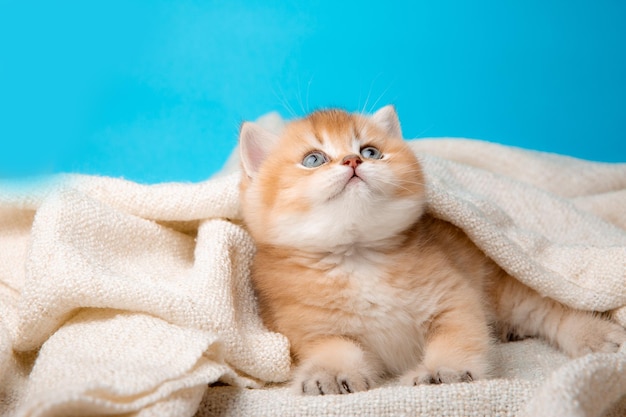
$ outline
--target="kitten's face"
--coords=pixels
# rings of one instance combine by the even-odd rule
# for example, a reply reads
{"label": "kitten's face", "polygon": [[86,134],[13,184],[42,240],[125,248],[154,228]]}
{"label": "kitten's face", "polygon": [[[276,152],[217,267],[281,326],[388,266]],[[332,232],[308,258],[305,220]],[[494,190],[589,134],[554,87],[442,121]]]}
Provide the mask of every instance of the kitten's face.
{"label": "kitten's face", "polygon": [[314,113],[306,118],[290,123],[280,136],[275,136],[255,125],[245,123],[240,137],[243,172],[242,191],[242,207],[245,221],[256,241],[281,246],[290,246],[305,250],[328,251],[355,244],[369,246],[380,244],[411,226],[422,215],[424,195],[423,179],[420,167],[413,153],[402,139],[397,117],[392,107],[385,107],[371,117],[347,113],[335,110]]}

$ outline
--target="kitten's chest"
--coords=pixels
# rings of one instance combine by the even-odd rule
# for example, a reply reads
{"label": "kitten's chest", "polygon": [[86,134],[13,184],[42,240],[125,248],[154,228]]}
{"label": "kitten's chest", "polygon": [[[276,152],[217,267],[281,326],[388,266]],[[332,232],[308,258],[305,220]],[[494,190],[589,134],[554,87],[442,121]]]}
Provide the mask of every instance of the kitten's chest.
{"label": "kitten's chest", "polygon": [[410,279],[396,280],[389,276],[394,270],[393,265],[388,264],[394,260],[376,262],[377,259],[355,257],[343,263],[339,263],[328,273],[331,277],[335,274],[335,279],[347,281],[347,285],[335,294],[333,311],[340,310],[343,314],[333,313],[333,319],[328,322],[334,327],[333,332],[338,332],[353,337],[381,358],[390,372],[398,373],[414,365],[415,360],[420,356],[423,347],[425,326],[432,315],[436,306],[432,299],[419,291],[417,287],[410,285]]}
{"label": "kitten's chest", "polygon": [[407,280],[394,280],[392,275],[394,271],[394,259],[372,252],[364,252],[345,255],[335,255],[324,260],[332,265],[327,274],[330,280],[346,283],[333,295],[336,301],[335,306],[347,312],[370,319],[382,318],[388,321],[393,319],[392,315],[412,316],[413,321],[420,312],[420,307],[419,293],[413,289]]}

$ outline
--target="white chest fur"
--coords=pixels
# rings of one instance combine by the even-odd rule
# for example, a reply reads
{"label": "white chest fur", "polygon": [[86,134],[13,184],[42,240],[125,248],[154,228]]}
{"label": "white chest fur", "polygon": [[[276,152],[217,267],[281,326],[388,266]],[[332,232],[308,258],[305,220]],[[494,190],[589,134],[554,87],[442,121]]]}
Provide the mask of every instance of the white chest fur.
{"label": "white chest fur", "polygon": [[325,258],[323,262],[332,265],[329,278],[349,280],[348,285],[336,295],[341,304],[341,309],[349,314],[338,317],[334,325],[338,327],[342,334],[355,338],[370,352],[381,358],[390,374],[399,374],[416,365],[421,356],[424,342],[424,327],[431,314],[433,308],[423,294],[415,293],[404,288],[395,287],[391,285],[387,275],[389,260],[376,251],[351,249],[339,254],[334,254]]}

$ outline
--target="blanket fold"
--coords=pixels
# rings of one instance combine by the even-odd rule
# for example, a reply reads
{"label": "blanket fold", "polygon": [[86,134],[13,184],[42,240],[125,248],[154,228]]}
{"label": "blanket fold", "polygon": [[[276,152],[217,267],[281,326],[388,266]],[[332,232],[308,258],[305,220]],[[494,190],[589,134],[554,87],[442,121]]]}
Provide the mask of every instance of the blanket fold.
{"label": "blanket fold", "polygon": [[[603,311],[623,306],[626,298],[626,261],[626,235],[623,230],[592,213],[580,209],[572,201],[513,178],[504,178],[484,169],[474,168],[429,156],[421,158],[427,176],[428,190],[427,200],[433,214],[462,228],[479,247],[509,273],[543,294],[576,308]],[[624,165],[610,168],[620,168],[621,172],[614,169],[610,178],[624,176]],[[603,286],[597,286],[598,277],[603,277]],[[619,205],[613,202],[614,211],[619,211]],[[413,146],[419,152],[419,142]],[[569,182],[577,181],[574,176]]]}
{"label": "blanket fold", "polygon": [[[288,340],[264,328],[257,313],[254,292],[248,279],[254,244],[239,223],[238,173],[228,171],[202,183],[143,185],[119,179],[77,175],[59,175],[37,183],[0,182],[0,414],[10,416],[129,415],[145,416],[262,415],[417,415],[564,415],[593,416],[626,414],[626,347],[616,354],[595,354],[572,361],[539,341],[526,341],[499,346],[493,355],[499,378],[463,385],[404,388],[392,384],[364,393],[336,397],[300,398],[281,387],[245,390],[288,380],[290,365]],[[455,139],[423,139],[410,142],[422,162],[427,183],[429,212],[462,228],[479,247],[516,278],[545,295],[577,308],[612,312],[614,320],[626,325],[626,164],[603,164],[471,140]],[[218,380],[233,386],[208,388]]]}

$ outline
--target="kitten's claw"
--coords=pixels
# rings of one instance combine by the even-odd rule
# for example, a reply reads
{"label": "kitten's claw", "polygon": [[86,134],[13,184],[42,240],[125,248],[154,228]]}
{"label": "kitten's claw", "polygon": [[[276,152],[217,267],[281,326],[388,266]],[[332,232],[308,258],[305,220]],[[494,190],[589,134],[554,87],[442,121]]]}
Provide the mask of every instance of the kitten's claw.
{"label": "kitten's claw", "polygon": [[429,370],[424,367],[420,367],[418,370],[409,372],[402,377],[400,381],[403,385],[415,386],[420,385],[426,385],[455,383],[472,382],[475,378],[471,371],[463,370],[455,370],[448,368],[442,367],[432,371]]}
{"label": "kitten's claw", "polygon": [[294,384],[300,387],[300,393],[306,395],[324,395],[347,394],[368,390],[372,385],[370,378],[358,371],[346,372],[339,373],[323,369],[319,369],[309,374],[302,373],[299,380]]}
{"label": "kitten's claw", "polygon": [[341,382],[340,380],[340,385],[344,393],[351,393],[353,392],[347,380],[342,380]]}

